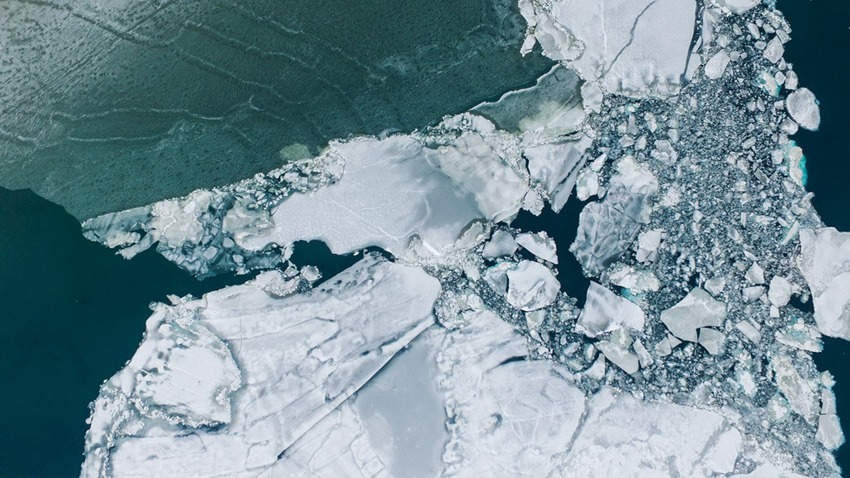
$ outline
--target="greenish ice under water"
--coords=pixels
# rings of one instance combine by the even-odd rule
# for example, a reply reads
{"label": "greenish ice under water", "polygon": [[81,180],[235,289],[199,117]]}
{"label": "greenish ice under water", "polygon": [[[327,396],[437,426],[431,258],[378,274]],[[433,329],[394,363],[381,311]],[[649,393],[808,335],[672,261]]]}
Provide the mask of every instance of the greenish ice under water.
{"label": "greenish ice under water", "polygon": [[0,2],[0,172],[0,188],[28,188],[61,205],[79,219],[185,194],[196,188],[228,184],[281,165],[280,149],[299,144],[314,153],[334,138],[420,128],[508,91],[531,84],[554,64],[536,52],[524,58],[519,53],[526,26],[512,0],[399,0],[337,0],[145,1],[57,0],[46,2]]}

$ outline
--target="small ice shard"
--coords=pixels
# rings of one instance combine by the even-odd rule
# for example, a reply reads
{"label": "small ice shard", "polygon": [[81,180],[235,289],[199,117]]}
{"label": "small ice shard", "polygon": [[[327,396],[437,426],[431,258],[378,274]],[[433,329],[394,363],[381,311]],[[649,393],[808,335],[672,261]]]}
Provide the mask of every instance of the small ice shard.
{"label": "small ice shard", "polygon": [[725,304],[712,298],[707,292],[700,288],[693,288],[682,300],[672,307],[661,312],[661,320],[674,335],[683,340],[694,342],[698,340],[697,329],[708,326],[718,327],[722,326],[726,315],[726,308]]}
{"label": "small ice shard", "polygon": [[850,340],[850,233],[842,233],[831,227],[816,229],[800,229],[801,254],[798,265],[811,291],[814,304],[814,317],[820,331],[825,335]]}
{"label": "small ice shard", "polygon": [[745,302],[751,302],[756,300],[764,294],[765,287],[761,286],[754,286],[750,287],[746,287],[742,289],[742,295]]}
{"label": "small ice shard", "polygon": [[719,5],[725,7],[730,11],[735,14],[740,14],[745,12],[753,8],[761,2],[761,0],[718,0]]}
{"label": "small ice shard", "polygon": [[710,470],[716,473],[731,473],[734,471],[738,457],[743,447],[743,438],[740,432],[736,428],[732,428],[722,433],[717,440],[713,448],[706,454],[705,463]]}
{"label": "small ice shard", "polygon": [[522,233],[516,236],[516,243],[524,248],[540,259],[547,261],[553,264],[558,264],[558,260],[556,246],[554,239],[550,238],[545,232],[535,233]]}
{"label": "small ice shard", "polygon": [[716,297],[724,291],[726,284],[726,279],[721,276],[717,276],[713,278],[708,280],[704,284],[704,288],[714,296]]}
{"label": "small ice shard", "polygon": [[639,234],[638,239],[636,255],[636,260],[643,263],[648,262],[652,262],[656,260],[658,255],[658,249],[664,236],[664,229],[653,229],[655,230],[646,231]]}
{"label": "small ice shard", "polygon": [[765,283],[764,271],[760,265],[755,261],[751,266],[746,273],[746,277],[749,282],[756,285],[761,285]]}
{"label": "small ice shard", "polygon": [[748,320],[738,322],[735,326],[745,337],[755,344],[759,343],[761,339],[761,334],[757,328]]}
{"label": "small ice shard", "polygon": [[579,317],[575,328],[576,332],[581,333],[592,338],[607,332],[617,330],[624,326],[640,331],[643,330],[645,322],[645,314],[638,305],[616,294],[600,284],[592,281],[588,289],[586,304]]}
{"label": "small ice shard", "polygon": [[532,261],[524,260],[507,270],[506,274],[508,281],[506,300],[513,306],[524,311],[533,311],[548,306],[555,300],[560,289],[560,283],[550,270],[542,264]]}
{"label": "small ice shard", "polygon": [[640,339],[636,339],[633,344],[633,348],[639,359],[640,365],[644,369],[652,365],[654,362],[649,352],[644,345]]}
{"label": "small ice shard", "polygon": [[704,347],[711,355],[717,355],[722,353],[725,346],[726,336],[722,333],[714,329],[708,328],[699,328],[699,334],[698,343]]}
{"label": "small ice shard", "polygon": [[485,246],[482,253],[483,257],[487,259],[491,259],[513,255],[519,246],[510,233],[502,229],[498,229],[493,234],[491,239]]}
{"label": "small ice shard", "polygon": [[819,416],[818,422],[818,426],[815,438],[829,450],[834,450],[841,446],[845,440],[837,414],[826,414]]}
{"label": "small ice shard", "polygon": [[672,353],[673,347],[668,337],[666,337],[661,340],[655,345],[655,349],[657,354],[662,357],[670,355]]}
{"label": "small ice shard", "polygon": [[637,356],[629,352],[620,345],[610,341],[601,341],[596,344],[597,347],[604,356],[608,360],[628,374],[635,374],[639,369],[639,360]]}
{"label": "small ice shard", "polygon": [[789,303],[793,290],[792,285],[786,278],[779,276],[774,276],[771,280],[769,287],[768,296],[769,301],[776,307],[783,307]]}
{"label": "small ice shard", "polygon": [[782,41],[776,36],[769,42],[768,42],[767,46],[763,52],[763,56],[772,63],[777,63],[782,57],[784,53],[784,47]]}
{"label": "small ice shard", "polygon": [[711,79],[717,79],[722,77],[730,61],[730,56],[726,50],[721,50],[716,53],[706,62],[705,69],[705,75]]}
{"label": "small ice shard", "polygon": [[820,122],[820,113],[818,103],[814,94],[808,88],[801,88],[792,92],[786,99],[786,106],[788,111],[791,116],[802,128],[814,131],[818,129]]}

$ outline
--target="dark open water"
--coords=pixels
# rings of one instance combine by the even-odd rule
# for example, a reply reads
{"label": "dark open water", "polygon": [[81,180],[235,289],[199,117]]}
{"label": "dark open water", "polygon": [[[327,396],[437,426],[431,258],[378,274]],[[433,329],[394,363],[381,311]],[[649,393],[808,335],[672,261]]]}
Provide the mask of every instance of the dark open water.
{"label": "dark open water", "polygon": [[[800,78],[800,83],[813,91],[819,100],[822,119],[820,130],[816,132],[800,131],[795,139],[802,148],[807,159],[808,179],[807,188],[815,193],[813,204],[827,225],[835,227],[842,231],[850,231],[850,130],[850,39],[850,0],[779,0],[778,7],[784,13],[792,28],[792,41],[786,45],[786,59],[792,63]],[[838,401],[838,412],[846,435],[850,436],[850,349],[850,343],[836,339],[826,339],[824,352],[814,356],[820,370],[829,369],[838,381],[835,390]],[[844,445],[837,453],[839,463],[844,470],[850,470],[850,446]]]}

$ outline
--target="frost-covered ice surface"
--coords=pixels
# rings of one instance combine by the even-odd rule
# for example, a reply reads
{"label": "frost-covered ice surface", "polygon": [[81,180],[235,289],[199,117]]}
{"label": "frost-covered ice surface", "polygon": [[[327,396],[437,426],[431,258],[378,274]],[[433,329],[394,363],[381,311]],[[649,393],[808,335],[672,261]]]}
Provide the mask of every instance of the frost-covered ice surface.
{"label": "frost-covered ice surface", "polygon": [[[413,133],[339,139],[315,157],[290,160],[278,169],[243,182],[92,219],[84,224],[84,233],[129,258],[150,246],[197,276],[271,268],[247,284],[155,307],[144,342],[125,368],[104,384],[93,409],[84,476],[130,476],[144,472],[242,476],[835,476],[840,473],[832,452],[843,443],[829,371],[818,371],[811,356],[822,349],[822,335],[850,338],[850,234],[825,227],[811,205],[802,150],[787,137],[801,128],[816,129],[820,120],[817,101],[782,57],[791,30],[778,10],[749,0],[623,2],[619,1],[521,0],[518,5],[529,24],[525,51],[538,43],[559,65],[533,85]],[[355,253],[373,245],[388,251],[388,259],[369,255],[351,269],[313,289],[316,273],[288,262],[294,241],[319,239],[337,253]],[[573,194],[584,202],[573,244],[558,244],[545,232],[522,231],[510,225],[519,211],[561,210]],[[569,249],[591,282],[584,305],[564,292],[557,252]]]}

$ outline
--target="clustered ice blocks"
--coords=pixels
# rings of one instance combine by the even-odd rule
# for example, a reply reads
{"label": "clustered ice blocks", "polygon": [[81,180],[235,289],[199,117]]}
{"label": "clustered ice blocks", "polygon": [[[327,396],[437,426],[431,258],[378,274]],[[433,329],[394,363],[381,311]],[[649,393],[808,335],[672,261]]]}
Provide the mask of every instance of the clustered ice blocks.
{"label": "clustered ice blocks", "polygon": [[[130,476],[139,472],[242,476],[519,476],[834,476],[839,473],[832,451],[843,443],[829,371],[818,372],[811,356],[822,349],[821,334],[849,338],[850,235],[823,226],[805,190],[804,157],[787,135],[819,126],[817,102],[782,57],[790,29],[777,9],[747,0],[694,2],[522,1],[520,7],[529,24],[527,49],[540,42],[546,54],[562,63],[533,86],[416,132],[336,141],[317,157],[297,160],[241,183],[86,221],[84,233],[129,257],[150,246],[197,275],[272,268],[245,284],[155,307],[144,342],[128,365],[105,384],[93,406],[84,476]],[[518,211],[561,210],[572,191],[585,203],[571,250],[591,282],[583,307],[560,289],[557,244],[545,232],[533,234],[509,226]],[[316,270],[300,270],[289,260],[294,241],[324,240],[336,254],[379,245],[391,259],[367,254],[357,265],[313,289]],[[380,378],[419,376],[432,385],[412,399],[375,391]],[[410,440],[440,449],[414,468]]]}

